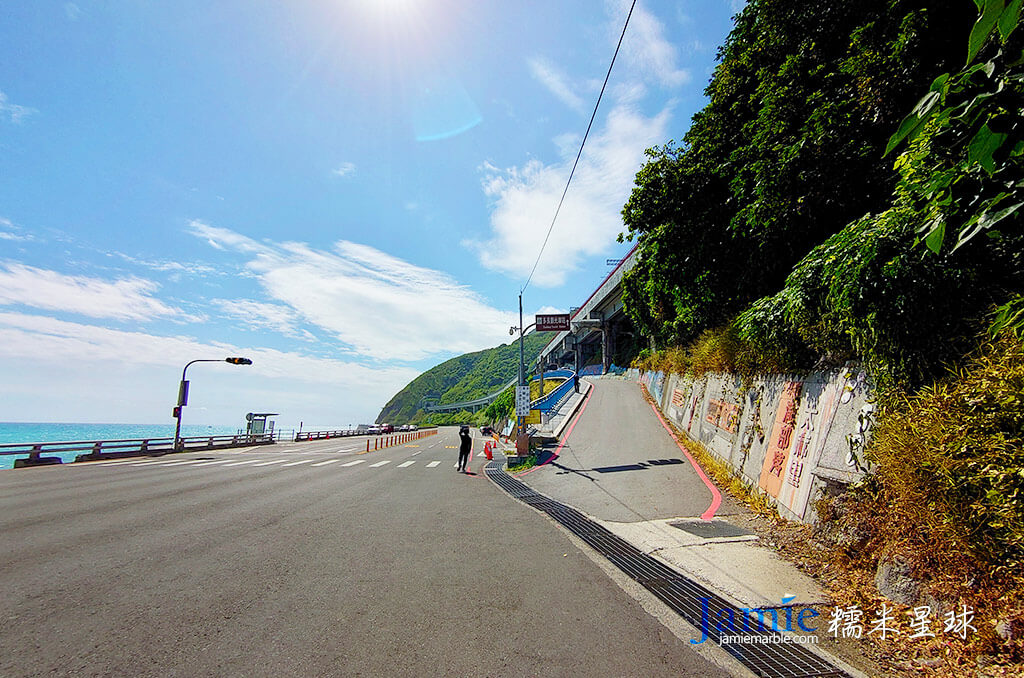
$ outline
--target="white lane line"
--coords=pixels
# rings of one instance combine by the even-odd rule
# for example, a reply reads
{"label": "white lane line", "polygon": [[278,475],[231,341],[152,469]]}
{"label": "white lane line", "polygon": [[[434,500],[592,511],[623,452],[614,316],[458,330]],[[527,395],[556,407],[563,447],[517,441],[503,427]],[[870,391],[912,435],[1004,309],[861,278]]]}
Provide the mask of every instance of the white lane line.
{"label": "white lane line", "polygon": [[165,461],[158,463],[152,464],[155,466],[173,466],[187,464],[193,464],[198,460],[194,459],[190,459],[186,460],[177,460],[169,462]]}
{"label": "white lane line", "polygon": [[301,460],[287,463],[282,466],[283,467],[293,466],[308,463],[314,461],[313,459],[304,459],[306,460]]}
{"label": "white lane line", "polygon": [[261,459],[254,459],[238,462],[234,462],[224,465],[224,467],[228,467],[256,463],[262,461]]}
{"label": "white lane line", "polygon": [[323,466],[341,461],[342,460],[334,459],[330,459],[332,460],[327,460],[325,461],[312,464],[313,467]]}
{"label": "white lane line", "polygon": [[366,463],[366,459],[357,459],[346,463],[342,465],[345,467],[351,467],[359,464]]}
{"label": "white lane line", "polygon": [[437,466],[442,462],[439,461],[433,461],[427,464],[427,468],[433,468]]}
{"label": "white lane line", "polygon": [[383,460],[381,461],[370,465],[370,468],[375,468],[383,466],[387,464],[391,463],[391,460]]}
{"label": "white lane line", "polygon": [[281,459],[277,460],[273,460],[260,463],[255,465],[254,467],[267,466],[269,465],[280,464],[288,461],[288,459]]}
{"label": "white lane line", "polygon": [[398,465],[397,468],[404,468],[412,465],[416,462],[414,460],[410,460]]}
{"label": "white lane line", "polygon": [[193,465],[193,467],[201,467],[222,464],[226,464],[232,461],[231,459],[227,459],[223,460],[207,461],[199,463]]}

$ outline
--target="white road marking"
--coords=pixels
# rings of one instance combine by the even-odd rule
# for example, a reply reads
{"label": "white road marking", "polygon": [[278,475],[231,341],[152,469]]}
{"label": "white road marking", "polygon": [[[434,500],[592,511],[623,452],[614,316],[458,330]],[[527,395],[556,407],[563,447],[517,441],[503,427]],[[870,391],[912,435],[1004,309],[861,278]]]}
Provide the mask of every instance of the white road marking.
{"label": "white road marking", "polygon": [[225,465],[224,467],[228,467],[248,464],[252,464],[261,461],[260,459],[253,459],[249,460],[237,462],[233,462]]}
{"label": "white road marking", "polygon": [[286,459],[280,459],[278,460],[273,460],[260,463],[255,465],[255,467],[265,466],[283,463],[289,461]]}
{"label": "white road marking", "polygon": [[358,459],[353,461],[343,464],[344,467],[349,467],[364,463],[366,463],[366,459]]}
{"label": "white road marking", "polygon": [[221,464],[225,464],[231,461],[233,461],[229,459],[224,460],[206,461],[205,462],[194,464],[193,467],[201,467]]}
{"label": "white road marking", "polygon": [[371,468],[375,468],[383,466],[387,464],[391,463],[391,460],[383,460],[381,461],[370,465]]}
{"label": "white road marking", "polygon": [[412,465],[416,462],[414,460],[410,460],[398,465],[397,468],[404,468]]}
{"label": "white road marking", "polygon": [[177,460],[169,462],[165,461],[159,463],[155,463],[154,466],[173,466],[187,464],[192,464],[197,461],[194,459],[189,459],[185,460]]}
{"label": "white road marking", "polygon": [[339,462],[341,460],[335,459],[332,459],[324,461],[313,464],[311,465],[315,467],[323,466]]}
{"label": "white road marking", "polygon": [[281,468],[285,467],[298,465],[308,463],[314,461],[313,459],[307,459],[303,460],[286,463]]}
{"label": "white road marking", "polygon": [[427,468],[433,468],[437,466],[442,462],[439,461],[433,461],[427,464]]}

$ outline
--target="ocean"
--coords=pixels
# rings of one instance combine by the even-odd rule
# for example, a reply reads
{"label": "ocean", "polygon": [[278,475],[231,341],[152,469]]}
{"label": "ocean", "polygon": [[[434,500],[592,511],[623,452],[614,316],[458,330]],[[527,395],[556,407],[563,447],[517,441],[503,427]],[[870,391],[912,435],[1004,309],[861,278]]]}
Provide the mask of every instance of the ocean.
{"label": "ocean", "polygon": [[[147,425],[137,424],[40,423],[20,422],[0,422],[0,444],[50,442],[114,440],[152,438],[170,438],[174,436],[174,424]],[[215,426],[182,424],[182,437],[212,435],[233,435],[239,432],[239,428],[234,426]],[[0,455],[0,469],[12,469],[14,461],[19,455]],[[65,462],[72,462],[77,453],[59,454]]]}

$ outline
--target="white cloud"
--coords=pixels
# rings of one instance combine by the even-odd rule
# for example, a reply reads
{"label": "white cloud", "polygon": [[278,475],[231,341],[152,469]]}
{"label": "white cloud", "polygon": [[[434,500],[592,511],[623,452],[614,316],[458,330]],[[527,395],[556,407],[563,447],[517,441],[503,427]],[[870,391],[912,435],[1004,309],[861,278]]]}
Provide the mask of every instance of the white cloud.
{"label": "white cloud", "polygon": [[68,2],[64,4],[65,15],[67,19],[71,21],[77,21],[82,13],[81,8],[76,4],[72,2]]}
{"label": "white cloud", "polygon": [[[675,46],[665,38],[664,26],[655,16],[638,4],[633,11],[623,44],[623,54],[631,65],[636,68],[646,78],[652,79],[665,87],[678,87],[690,81],[691,77],[688,71],[677,66],[677,51]],[[617,39],[624,19],[629,9],[630,0],[608,0],[607,7],[614,26],[616,21],[615,34]]]}
{"label": "white cloud", "polygon": [[188,262],[184,263],[175,261],[141,259],[119,252],[115,252],[110,255],[118,257],[130,263],[148,268],[152,270],[177,274],[185,274],[197,276],[216,275],[224,275],[225,272],[211,265],[195,262]]}
{"label": "white cloud", "polygon": [[[632,188],[636,174],[645,159],[644,150],[666,139],[669,111],[665,110],[653,117],[646,117],[629,104],[619,103],[609,113],[603,127],[591,134],[533,280],[540,286],[560,286],[568,274],[578,269],[582,257],[601,253],[622,229],[620,211]],[[500,170],[489,164],[484,166],[483,191],[495,202],[491,217],[492,236],[485,241],[466,241],[466,245],[476,250],[484,266],[525,280],[533,267],[568,177],[574,157],[564,153],[569,147],[563,138],[559,144],[563,154],[563,161],[548,166],[534,159],[522,166]]]}
{"label": "white cloud", "polygon": [[0,240],[4,240],[18,242],[27,242],[35,240],[32,236],[26,235],[20,235],[12,232],[0,231]]}
{"label": "white cloud", "polygon": [[0,90],[0,118],[6,117],[11,122],[17,124],[27,117],[38,112],[36,109],[20,105],[14,104],[9,102],[5,93]]}
{"label": "white cloud", "polygon": [[332,170],[332,174],[341,177],[349,176],[355,173],[356,167],[354,163],[350,162],[342,162],[336,169]]}
{"label": "white cloud", "polygon": [[[160,336],[59,320],[49,317],[0,311],[0,360],[5,378],[0,384],[0,397],[12,417],[39,417],[41,412],[53,412],[63,420],[147,422],[166,421],[183,366],[191,360],[239,355],[253,359],[253,366],[210,365],[193,367],[188,376],[193,382],[189,407],[190,423],[199,423],[200,410],[207,410],[203,423],[240,421],[246,410],[269,408],[297,422],[302,419],[338,426],[372,419],[389,398],[418,374],[416,370],[398,367],[375,367],[264,348],[203,341],[184,336]],[[97,389],[102,389],[103,398],[96,397]]]}
{"label": "white cloud", "polygon": [[586,113],[586,103],[573,89],[568,82],[565,75],[558,70],[546,60],[539,58],[533,58],[528,61],[528,65],[534,78],[570,108],[580,113]]}
{"label": "white cloud", "polygon": [[329,332],[356,353],[378,359],[416,360],[439,354],[462,353],[494,346],[504,340],[509,326],[517,323],[514,314],[493,308],[485,300],[444,273],[412,264],[371,247],[347,241],[337,241],[331,250],[320,250],[298,242],[262,244],[235,232],[196,221],[190,222],[190,232],[217,247],[251,255],[245,267],[257,278],[269,298],[290,308],[301,320]]}
{"label": "white cloud", "polygon": [[307,340],[316,340],[310,332],[299,327],[301,320],[291,307],[281,304],[267,303],[250,300],[238,300],[216,299],[212,302],[218,306],[222,313],[245,321],[244,327],[248,329],[260,330],[265,329],[280,333],[285,336]]}
{"label": "white cloud", "polygon": [[124,278],[112,282],[85,276],[72,276],[11,262],[0,263],[0,305],[20,305],[47,310],[68,312],[96,318],[145,321],[160,317],[184,316],[182,312],[165,304],[150,295],[160,287],[155,283],[141,278]]}

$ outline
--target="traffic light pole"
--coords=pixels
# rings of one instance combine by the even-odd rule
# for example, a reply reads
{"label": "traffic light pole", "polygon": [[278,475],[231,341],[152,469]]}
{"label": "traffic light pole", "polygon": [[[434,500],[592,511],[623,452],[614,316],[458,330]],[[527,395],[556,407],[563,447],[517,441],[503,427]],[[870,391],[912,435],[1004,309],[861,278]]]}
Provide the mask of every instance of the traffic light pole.
{"label": "traffic light pole", "polygon": [[230,357],[223,359],[199,359],[188,362],[183,369],[181,381],[179,385],[179,390],[177,406],[173,409],[173,415],[176,420],[176,424],[173,447],[174,451],[180,451],[183,447],[180,434],[183,409],[187,404],[189,383],[186,378],[186,373],[189,366],[198,362],[224,362],[241,365],[252,365],[252,359],[237,357]]}

